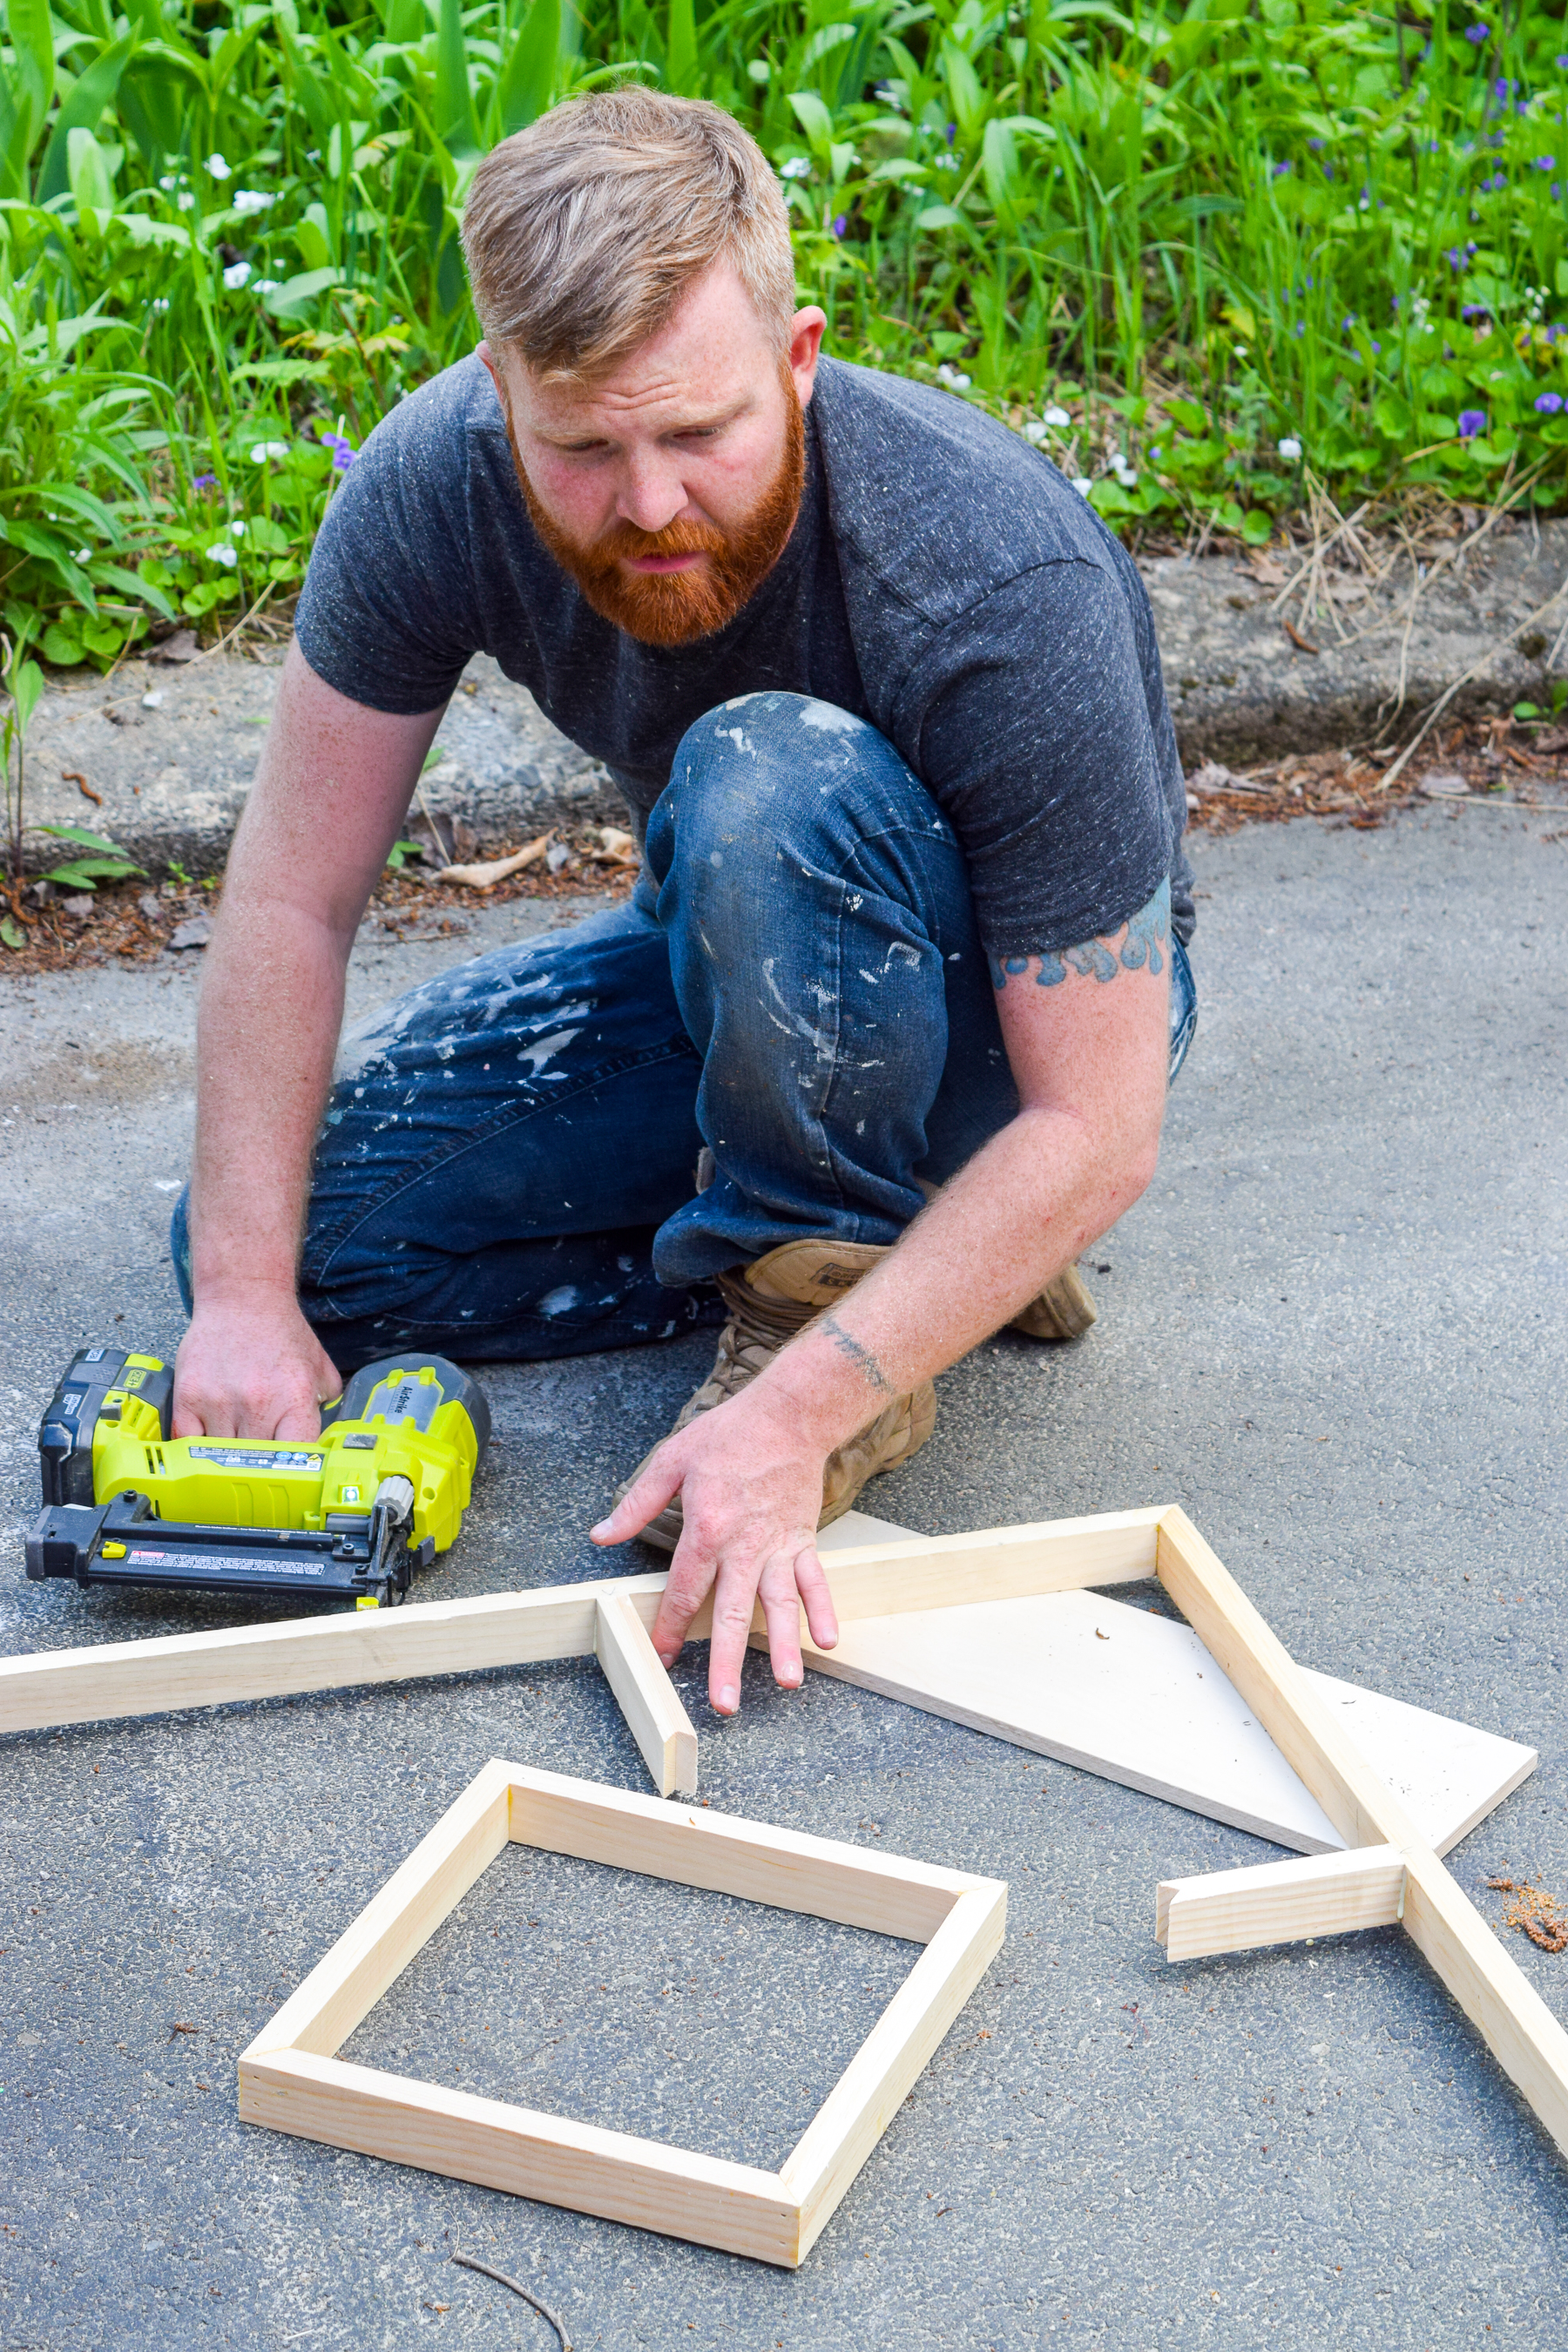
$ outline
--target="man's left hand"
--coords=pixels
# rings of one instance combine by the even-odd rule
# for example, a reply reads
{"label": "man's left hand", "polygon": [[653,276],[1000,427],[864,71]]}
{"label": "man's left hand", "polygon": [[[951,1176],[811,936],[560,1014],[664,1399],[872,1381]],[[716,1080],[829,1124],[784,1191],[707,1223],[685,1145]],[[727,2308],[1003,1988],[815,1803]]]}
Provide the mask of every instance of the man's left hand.
{"label": "man's left hand", "polygon": [[696,1419],[660,1445],[615,1511],[591,1531],[594,1542],[608,1546],[630,1539],[679,1493],[684,1526],[651,1639],[664,1664],[673,1665],[703,1601],[713,1593],[709,1696],[717,1712],[733,1715],[739,1708],[742,1669],[756,1603],[762,1604],[775,1682],[796,1689],[803,1678],[798,1612],[804,1605],[812,1642],[828,1649],[837,1642],[837,1622],[816,1541],[827,1448],[805,1429],[793,1399],[776,1399],[760,1383]]}

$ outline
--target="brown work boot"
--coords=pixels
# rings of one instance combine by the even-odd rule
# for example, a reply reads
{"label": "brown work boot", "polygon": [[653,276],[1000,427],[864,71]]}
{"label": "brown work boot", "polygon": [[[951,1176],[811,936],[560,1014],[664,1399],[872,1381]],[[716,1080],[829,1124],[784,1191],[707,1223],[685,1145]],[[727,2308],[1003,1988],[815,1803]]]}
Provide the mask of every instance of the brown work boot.
{"label": "brown work boot", "polygon": [[[679,1412],[672,1434],[742,1390],[763,1370],[788,1340],[839,1301],[887,1252],[882,1246],[814,1239],[784,1244],[751,1265],[716,1277],[731,1313],[721,1331],[712,1370]],[[909,1459],[928,1438],[934,1424],[935,1399],[930,1381],[894,1400],[862,1430],[830,1454],[825,1466],[823,1505],[817,1526],[826,1526],[850,1509],[869,1477]],[[641,1531],[643,1540],[673,1550],[683,1528],[679,1496]],[[647,1458],[615,1492],[618,1503],[646,1466]]]}
{"label": "brown work boot", "polygon": [[1097,1309],[1075,1266],[1069,1263],[1011,1322],[1008,1328],[1034,1339],[1059,1340],[1076,1339],[1097,1321]]}

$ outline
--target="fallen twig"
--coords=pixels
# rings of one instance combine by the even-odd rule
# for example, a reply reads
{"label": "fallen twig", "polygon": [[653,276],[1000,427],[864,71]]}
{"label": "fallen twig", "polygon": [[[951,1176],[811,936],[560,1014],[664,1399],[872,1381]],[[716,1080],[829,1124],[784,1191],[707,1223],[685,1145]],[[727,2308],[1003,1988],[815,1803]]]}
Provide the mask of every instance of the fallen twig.
{"label": "fallen twig", "polygon": [[[1419,729],[1383,776],[1376,789],[1380,794],[1385,793],[1445,709],[1464,686],[1487,667],[1504,639],[1500,637],[1490,642],[1486,651],[1451,683],[1429,709]],[[1541,607],[1507,631],[1507,639],[1516,641],[1546,615],[1568,589],[1568,573]]]}
{"label": "fallen twig", "polygon": [[517,852],[496,860],[468,865],[448,865],[440,869],[438,878],[443,882],[486,890],[502,880],[545,857],[553,835],[548,832]]}
{"label": "fallen twig", "polygon": [[563,2322],[551,2306],[512,2277],[475,2258],[455,2251],[449,2258],[453,2263],[485,2275],[518,2294],[549,2322],[557,2334],[563,2352],[572,2352],[572,2347]]}

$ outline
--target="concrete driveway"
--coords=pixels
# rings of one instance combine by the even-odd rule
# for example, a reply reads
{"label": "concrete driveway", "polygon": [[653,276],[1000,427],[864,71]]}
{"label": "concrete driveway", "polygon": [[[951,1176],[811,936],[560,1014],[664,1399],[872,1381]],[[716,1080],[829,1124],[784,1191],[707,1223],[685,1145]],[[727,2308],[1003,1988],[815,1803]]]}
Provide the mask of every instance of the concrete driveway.
{"label": "concrete driveway", "polygon": [[[699,1653],[679,1676],[704,1735],[704,1790],[716,1807],[1008,1879],[1008,1943],[802,2270],[794,2275],[238,2125],[235,2059],[249,2037],[489,1756],[643,1788],[640,1762],[602,1682],[574,1664],[0,1741],[0,2347],[548,2347],[550,2328],[504,2290],[448,2263],[458,2245],[534,2284],[584,2347],[820,2352],[949,2347],[1534,2347],[1561,2328],[1568,2168],[1400,1932],[1170,1968],[1152,1937],[1157,1878],[1270,1857],[1247,1836],[832,1681],[783,1697],[754,1661],[738,1723],[706,1716]],[[1101,1322],[1073,1349],[1002,1340],[946,1376],[934,1442],[865,1499],[877,1514],[931,1531],[1180,1499],[1300,1659],[1538,1746],[1541,1770],[1456,1853],[1458,1877],[1495,1921],[1489,1874],[1526,1875],[1568,1894],[1568,1697],[1564,1691],[1564,956],[1568,847],[1556,820],[1480,807],[1410,814],[1383,832],[1261,827],[1199,845],[1201,1025],[1152,1192],[1093,1254]],[[910,1961],[898,1944],[510,1849],[350,2043],[348,2054],[763,2164],[778,2162]],[[173,1350],[179,1330],[164,1227],[188,1150],[194,972],[170,966],[5,985],[2,1647],[11,1651],[226,1622],[222,1607],[26,1584],[21,1535],[37,1505],[35,1423],[60,1368],[94,1339]],[[487,1375],[498,1437],[460,1547],[425,1591],[467,1594],[646,1564],[594,1555],[582,1531],[699,1373],[706,1342]],[[454,951],[391,942],[361,950],[357,996],[387,995]],[[1511,1937],[1510,1949],[1566,2020],[1568,1965]],[[476,925],[476,950],[520,922],[514,907]]]}

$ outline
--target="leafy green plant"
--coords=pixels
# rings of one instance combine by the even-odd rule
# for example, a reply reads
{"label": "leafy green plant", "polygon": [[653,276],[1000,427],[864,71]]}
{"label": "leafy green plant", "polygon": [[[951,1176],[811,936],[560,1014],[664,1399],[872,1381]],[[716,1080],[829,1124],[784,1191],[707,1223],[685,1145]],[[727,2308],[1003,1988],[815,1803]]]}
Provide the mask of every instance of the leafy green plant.
{"label": "leafy green plant", "polygon": [[25,827],[26,735],[43,688],[42,671],[26,653],[26,633],[23,629],[15,639],[0,636],[0,676],[5,683],[5,705],[0,712],[0,758],[4,761],[7,867],[14,888],[22,879]]}
{"label": "leafy green plant", "polygon": [[100,881],[115,881],[143,876],[147,870],[128,858],[119,845],[105,836],[81,827],[42,824],[31,830],[77,845],[88,854],[47,869],[41,878],[58,886],[79,891],[94,891]]}

